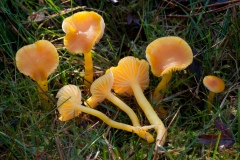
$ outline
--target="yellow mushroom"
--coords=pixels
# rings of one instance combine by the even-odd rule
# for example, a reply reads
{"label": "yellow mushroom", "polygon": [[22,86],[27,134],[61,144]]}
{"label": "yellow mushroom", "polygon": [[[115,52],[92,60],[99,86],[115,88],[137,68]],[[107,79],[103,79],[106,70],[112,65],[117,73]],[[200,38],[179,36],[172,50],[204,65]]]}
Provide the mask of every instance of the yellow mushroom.
{"label": "yellow mushroom", "polygon": [[179,37],[169,36],[170,37],[165,37],[159,38],[155,40],[148,45],[146,49],[146,57],[151,67],[152,72],[155,76],[163,78],[156,88],[153,94],[153,99],[157,102],[159,102],[162,98],[167,86],[167,83],[171,80],[172,74],[172,72],[179,70],[183,70],[191,64],[193,60],[193,55],[192,50],[188,44],[187,42],[180,38]]}
{"label": "yellow mushroom", "polygon": [[110,70],[112,71],[114,78],[113,89],[116,93],[120,94],[131,95],[135,94],[134,95],[139,105],[142,109],[150,123],[150,124],[155,125],[155,129],[157,133],[156,143],[158,146],[158,144],[162,145],[165,143],[166,135],[167,135],[165,126],[156,113],[153,109],[153,108],[143,93],[143,89],[144,90],[148,87],[149,83],[149,66],[146,60],[140,60],[134,57],[130,56],[129,56],[120,60],[117,67],[111,67]]}
{"label": "yellow mushroom", "polygon": [[[50,74],[56,69],[59,63],[59,57],[56,49],[52,43],[46,40],[40,40],[33,44],[27,45],[19,49],[16,54],[16,64],[19,71],[24,74],[30,77],[37,82],[39,86],[38,89],[39,92],[46,91],[48,91],[48,84],[47,79]],[[43,94],[41,97],[43,99],[42,102],[46,101],[47,96]]]}
{"label": "yellow mushroom", "polygon": [[100,77],[96,80],[95,80],[91,86],[90,91],[92,95],[85,103],[87,105],[88,105],[92,108],[94,108],[105,99],[107,99],[111,102],[117,106],[127,114],[131,120],[133,124],[133,126],[140,126],[140,123],[138,118],[134,111],[127,105],[112,93],[111,91],[113,84],[114,78],[111,71],[106,74]]}
{"label": "yellow mushroom", "polygon": [[90,91],[92,95],[85,103],[87,105],[88,105],[92,108],[94,108],[105,99],[107,99],[113,103],[117,106],[128,115],[132,122],[133,126],[141,126],[138,118],[134,111],[127,105],[121,100],[117,97],[111,92],[112,86],[113,86],[114,78],[111,71],[109,71],[109,72],[102,76],[96,80],[95,80],[91,86]]}
{"label": "yellow mushroom", "polygon": [[208,101],[208,109],[211,110],[212,108],[212,104],[215,94],[215,93],[219,93],[223,91],[225,88],[225,84],[222,79],[219,78],[215,76],[209,75],[204,77],[203,82],[204,86],[209,90]]}
{"label": "yellow mushroom", "polygon": [[102,37],[104,32],[105,24],[103,19],[100,15],[95,12],[82,11],[74,14],[71,16],[63,20],[62,27],[63,30],[66,34],[64,38],[64,44],[66,48],[70,53],[75,54],[83,53],[84,55],[85,65],[85,69],[84,84],[90,88],[90,86],[93,81],[93,64],[92,60],[91,51],[93,47]]}
{"label": "yellow mushroom", "polygon": [[91,108],[83,106],[81,100],[81,92],[79,88],[77,86],[73,85],[66,85],[59,90],[56,96],[58,98],[57,105],[58,106],[59,106],[58,110],[61,115],[59,119],[59,120],[63,121],[67,121],[77,116],[82,112],[92,115],[97,117],[103,121],[108,125],[112,127],[117,129],[121,129],[129,132],[133,132],[137,134],[142,138],[148,140],[146,141],[151,142],[155,141],[151,134],[148,133],[147,130],[153,128],[154,126],[135,127],[133,126],[122,123],[117,122],[111,119],[101,112]]}

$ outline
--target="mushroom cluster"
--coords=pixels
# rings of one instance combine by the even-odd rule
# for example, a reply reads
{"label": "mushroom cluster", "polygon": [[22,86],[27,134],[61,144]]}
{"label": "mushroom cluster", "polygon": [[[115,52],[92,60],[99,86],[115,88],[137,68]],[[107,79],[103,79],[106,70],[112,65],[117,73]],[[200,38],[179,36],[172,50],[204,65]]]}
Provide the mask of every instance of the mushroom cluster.
{"label": "mushroom cluster", "polygon": [[[58,109],[60,116],[59,121],[69,121],[83,112],[89,114],[98,118],[111,127],[135,133],[140,137],[146,140],[150,143],[154,142],[154,137],[147,130],[154,128],[157,133],[156,140],[156,147],[163,146],[166,140],[167,130],[164,124],[161,120],[149,101],[144,92],[149,86],[149,70],[150,66],[153,74],[158,77],[162,77],[161,81],[153,93],[153,98],[157,103],[162,99],[168,83],[171,79],[174,71],[182,70],[189,66],[193,60],[193,55],[192,50],[186,41],[179,37],[170,36],[158,38],[149,44],[146,49],[146,60],[141,60],[132,56],[128,56],[121,59],[116,67],[110,67],[104,75],[93,81],[93,64],[91,55],[91,51],[96,43],[102,38],[104,32],[105,24],[103,19],[98,13],[83,11],[74,14],[63,21],[62,28],[66,34],[64,37],[64,45],[69,52],[73,54],[83,53],[85,61],[85,68],[84,85],[90,88],[91,95],[84,103],[81,95],[81,91],[78,86],[71,84],[63,86],[58,92],[56,96]],[[20,72],[30,77],[38,83],[38,91],[48,91],[48,84],[47,80],[49,75],[57,68],[59,61],[57,50],[51,42],[44,40],[39,40],[36,43],[22,47],[16,54],[16,64]],[[111,119],[95,108],[106,99],[107,99],[120,109],[127,114],[133,125],[118,122]],[[224,90],[225,86],[222,80],[214,76],[206,76],[203,80],[204,85],[210,90],[208,98],[208,107],[210,108],[215,93],[218,93]],[[150,126],[141,126],[140,122],[137,115],[132,108],[115,95],[134,96],[136,100],[149,122]],[[43,99],[48,99],[44,95]]]}
{"label": "mushroom cluster", "polygon": [[149,133],[148,134],[147,130],[152,128],[155,126],[143,126],[145,127],[136,126],[136,127],[122,123],[117,122],[111,119],[101,112],[91,108],[83,106],[81,100],[81,92],[79,88],[77,86],[73,85],[66,85],[60,89],[57,94],[58,101],[57,104],[59,106],[58,110],[61,115],[60,119],[58,120],[65,121],[69,120],[79,115],[82,112],[84,112],[99,118],[100,119],[110,126],[117,129],[121,129],[129,132],[133,132],[137,134],[142,138],[146,139],[149,143],[153,142],[154,140],[153,136]]}

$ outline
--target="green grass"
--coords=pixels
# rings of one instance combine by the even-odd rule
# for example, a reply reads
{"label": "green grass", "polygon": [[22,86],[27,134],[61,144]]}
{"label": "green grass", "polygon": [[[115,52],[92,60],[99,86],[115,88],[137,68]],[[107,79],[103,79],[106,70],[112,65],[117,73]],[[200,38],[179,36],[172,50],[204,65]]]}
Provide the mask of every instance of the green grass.
{"label": "green grass", "polygon": [[[185,39],[196,51],[194,67],[190,70],[175,72],[169,84],[164,99],[161,103],[169,112],[163,121],[168,128],[168,136],[163,149],[163,154],[156,156],[160,159],[238,159],[240,150],[239,104],[240,100],[239,89],[240,38],[239,34],[240,24],[239,5],[229,3],[228,9],[214,8],[191,0],[189,4],[181,5],[173,1],[169,3],[165,2],[126,0],[120,1],[118,5],[106,0],[88,1],[81,1],[85,7],[80,7],[74,1],[46,0],[42,3],[36,0],[28,1],[0,0],[0,26],[1,30],[0,39],[0,159],[111,159],[152,159],[154,155],[154,144],[149,144],[134,134],[111,128],[95,117],[86,114],[82,114],[74,119],[66,122],[59,122],[56,103],[56,93],[63,85],[74,84],[82,88],[82,78],[80,74],[84,68],[83,56],[69,54],[63,45],[63,32],[61,26],[63,19],[78,11],[87,10],[93,10],[102,15],[106,24],[104,36],[95,47],[93,57],[96,78],[100,77],[110,66],[116,66],[121,58],[131,55],[141,59],[145,59],[145,49],[149,43],[159,37],[171,35],[179,36]],[[25,45],[33,43],[41,38],[51,41],[56,47],[60,56],[60,63],[57,69],[49,78],[49,90],[48,95],[50,99],[48,109],[41,106],[36,83],[19,72],[15,64],[15,55],[18,49]],[[236,141],[232,148],[220,151],[214,146],[208,146],[198,143],[197,138],[199,134],[219,134],[214,126],[215,117],[220,117],[230,128]],[[202,84],[203,76],[212,74],[222,78],[226,84],[226,88],[224,92],[216,95],[213,116],[206,108],[208,91]],[[97,109],[107,114],[111,118],[121,122],[130,124],[129,118],[106,99]],[[149,123],[133,97],[119,97],[125,102],[132,107],[140,119],[141,123],[145,125]],[[156,77],[150,71],[150,86],[145,92],[146,97],[150,97],[160,79]],[[33,12],[41,12],[45,13],[45,18],[38,22],[28,20],[28,16]],[[128,24],[126,19],[129,14],[135,15],[139,24]],[[87,99],[90,95],[83,94],[83,98]],[[200,5],[204,8],[197,9]],[[185,90],[184,94],[178,94]],[[151,131],[155,137],[155,132]]]}

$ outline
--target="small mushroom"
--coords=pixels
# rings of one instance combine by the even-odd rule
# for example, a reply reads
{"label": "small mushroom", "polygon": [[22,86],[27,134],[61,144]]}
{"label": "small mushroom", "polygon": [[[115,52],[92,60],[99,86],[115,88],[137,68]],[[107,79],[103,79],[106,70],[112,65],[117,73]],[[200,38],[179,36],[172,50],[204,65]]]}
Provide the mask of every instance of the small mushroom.
{"label": "small mushroom", "polygon": [[110,69],[113,74],[114,79],[113,88],[114,91],[119,94],[130,95],[134,95],[139,105],[142,109],[150,123],[150,124],[155,125],[155,129],[157,133],[156,143],[158,146],[158,144],[162,145],[165,143],[166,135],[166,129],[164,125],[143,93],[143,89],[144,90],[148,87],[149,83],[149,66],[146,60],[140,60],[134,57],[130,56],[126,57],[125,57],[118,62],[118,66],[116,67],[111,67]]}
{"label": "small mushroom", "polygon": [[66,34],[64,38],[64,44],[66,48],[70,53],[75,54],[83,53],[84,55],[85,65],[85,69],[84,84],[90,88],[90,86],[93,81],[93,64],[92,60],[91,51],[93,47],[102,37],[104,32],[105,24],[103,19],[100,15],[95,12],[82,11],[74,14],[71,16],[63,20],[62,27],[63,30]]}
{"label": "small mushroom", "polygon": [[91,106],[89,107],[94,108],[105,99],[107,99],[113,103],[117,106],[127,114],[131,120],[133,124],[133,126],[140,126],[140,123],[138,118],[134,111],[127,105],[117,97],[111,92],[112,86],[113,86],[114,78],[111,71],[108,72],[108,73],[102,76],[93,82],[91,86],[90,91],[92,95],[85,103],[85,104]]}
{"label": "small mushroom", "polygon": [[223,91],[225,88],[225,84],[222,79],[219,78],[215,76],[209,75],[204,77],[203,82],[204,86],[209,90],[208,101],[207,100],[208,104],[208,109],[211,110],[212,108],[212,104],[215,94],[215,93],[219,93]]}
{"label": "small mushroom", "polygon": [[101,112],[91,108],[83,106],[81,100],[81,92],[79,88],[77,86],[73,85],[65,85],[65,86],[61,88],[58,92],[56,96],[57,99],[58,97],[57,106],[59,106],[58,110],[61,115],[59,119],[59,120],[63,121],[67,121],[77,116],[82,112],[92,115],[99,118],[100,119],[110,126],[117,129],[121,129],[129,132],[133,132],[137,134],[142,138],[147,140],[149,143],[154,141],[154,139],[151,134],[148,133],[147,130],[153,128],[154,126],[135,127],[133,126],[122,123],[117,122],[111,119]]}
{"label": "small mushroom", "polygon": [[166,90],[167,84],[171,79],[172,75],[172,72],[179,70],[183,70],[191,64],[193,60],[193,55],[192,50],[188,44],[187,42],[180,38],[179,37],[169,36],[170,37],[165,37],[159,38],[155,40],[148,45],[146,49],[146,57],[151,67],[152,72],[155,76],[159,77],[163,76],[161,81],[156,88],[153,94],[153,100],[157,101],[158,102],[163,98],[163,94]]}
{"label": "small mushroom", "polygon": [[[59,63],[59,57],[56,49],[52,43],[46,40],[40,40],[33,44],[27,45],[19,49],[16,54],[16,65],[19,71],[24,74],[30,77],[34,80],[39,84],[38,91],[40,92],[44,91],[48,91],[48,84],[47,79],[50,74],[56,69]],[[46,101],[47,96],[42,94],[41,98],[43,99],[42,102]]]}

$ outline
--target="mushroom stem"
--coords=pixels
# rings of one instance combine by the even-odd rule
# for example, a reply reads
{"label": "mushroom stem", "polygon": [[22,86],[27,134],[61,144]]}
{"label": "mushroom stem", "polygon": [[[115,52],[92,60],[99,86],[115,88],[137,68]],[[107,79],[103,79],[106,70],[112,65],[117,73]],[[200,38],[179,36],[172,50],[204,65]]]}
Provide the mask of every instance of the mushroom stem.
{"label": "mushroom stem", "polygon": [[47,102],[48,98],[45,92],[48,91],[48,84],[47,80],[42,80],[44,81],[37,81],[38,85],[37,89],[40,94],[40,98],[41,104],[45,106],[49,104]]}
{"label": "mushroom stem", "polygon": [[211,110],[212,110],[212,104],[215,94],[215,93],[210,91],[208,97],[208,102],[207,100],[208,104],[208,109]]}
{"label": "mushroom stem", "polygon": [[163,98],[165,90],[166,90],[167,85],[171,79],[172,77],[172,72],[171,72],[167,74],[164,74],[162,77],[162,79],[156,88],[153,94],[153,100],[156,100],[154,101],[159,102]]}
{"label": "mushroom stem", "polygon": [[[128,115],[132,122],[133,126],[141,126],[138,118],[134,111],[127,105],[121,100],[110,92],[109,93],[105,95],[107,96],[105,98],[107,99],[114,104]],[[90,98],[86,100],[85,105],[87,105],[91,107],[91,108],[95,108],[98,104],[98,100],[93,98],[93,96],[91,97]]]}
{"label": "mushroom stem", "polygon": [[92,59],[91,52],[86,52],[88,53],[84,53],[84,57],[85,65],[84,64],[85,72],[84,79],[84,83],[89,89],[91,85],[91,84],[93,81],[93,64]]}
{"label": "mushroom stem", "polygon": [[84,103],[85,105],[91,107],[92,108],[96,108],[99,104],[99,103],[98,99],[93,97],[92,95],[91,97],[87,99]]}
{"label": "mushroom stem", "polygon": [[132,122],[133,126],[141,126],[139,120],[137,116],[131,108],[118,98],[111,93],[109,95],[108,93],[106,99],[107,99],[117,106],[128,115]]}
{"label": "mushroom stem", "polygon": [[42,80],[44,81],[37,81],[37,82],[39,86],[38,85],[38,90],[39,92],[48,91],[48,84],[47,80]]}
{"label": "mushroom stem", "polygon": [[136,127],[129,125],[123,123],[117,122],[111,119],[107,116],[101,112],[91,108],[86,107],[79,105],[77,106],[76,106],[79,111],[92,115],[99,118],[100,119],[108,125],[114,128],[124,130],[129,132],[133,132],[140,136],[142,138],[146,140],[150,143],[154,141],[154,139],[152,135],[150,133],[146,132],[149,128],[150,129],[154,127],[154,125],[140,127]]}
{"label": "mushroom stem", "polygon": [[[138,118],[134,111],[127,105],[121,100],[110,92],[108,93],[106,93],[106,97],[104,97],[114,104],[124,112],[126,113],[131,120],[133,125],[133,126],[138,127],[136,126],[141,126]],[[95,108],[98,104],[98,100],[96,99],[93,98],[95,97],[91,97],[86,100],[85,105],[87,105],[91,107],[91,108]]]}
{"label": "mushroom stem", "polygon": [[155,125],[155,129],[157,133],[156,143],[156,147],[158,144],[163,145],[165,143],[166,135],[166,129],[163,123],[156,113],[153,109],[151,105],[144,95],[142,90],[140,86],[137,82],[133,83],[132,82],[131,87],[132,89],[135,97],[139,105],[142,109],[150,123],[150,124]]}

